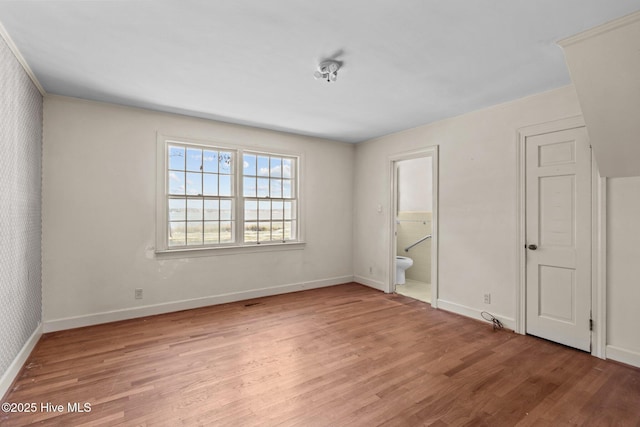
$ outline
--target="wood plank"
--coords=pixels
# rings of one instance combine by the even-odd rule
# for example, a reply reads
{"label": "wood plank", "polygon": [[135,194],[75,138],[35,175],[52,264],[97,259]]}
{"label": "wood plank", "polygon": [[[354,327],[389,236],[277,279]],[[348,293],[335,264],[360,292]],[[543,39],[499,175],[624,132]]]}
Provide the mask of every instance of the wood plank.
{"label": "wood plank", "polygon": [[[48,425],[240,425],[244,426],[427,425],[440,426],[640,425],[640,369],[598,359],[585,353],[539,339],[503,331],[493,331],[491,325],[435,309],[404,296],[387,295],[355,283],[46,334],[39,342],[5,401],[63,404],[65,412],[0,413],[1,426]],[[91,413],[67,413],[68,402],[91,403]]]}

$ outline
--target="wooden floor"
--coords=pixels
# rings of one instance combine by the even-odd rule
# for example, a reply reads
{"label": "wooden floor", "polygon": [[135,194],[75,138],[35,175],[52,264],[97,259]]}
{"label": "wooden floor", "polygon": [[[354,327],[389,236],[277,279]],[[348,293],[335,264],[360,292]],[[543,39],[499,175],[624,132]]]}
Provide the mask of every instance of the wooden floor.
{"label": "wooden floor", "polygon": [[[360,285],[350,284],[48,334],[43,336],[15,385],[3,402],[37,403],[36,413],[0,414],[1,426],[48,425],[168,426],[217,425],[244,426],[353,426],[398,425],[541,426],[545,425],[640,426],[640,371],[539,339],[502,331],[493,332],[490,325],[431,308],[426,304],[398,295],[387,295]],[[90,403],[91,412],[68,413],[68,402]],[[64,414],[41,411],[40,404],[64,405]]]}

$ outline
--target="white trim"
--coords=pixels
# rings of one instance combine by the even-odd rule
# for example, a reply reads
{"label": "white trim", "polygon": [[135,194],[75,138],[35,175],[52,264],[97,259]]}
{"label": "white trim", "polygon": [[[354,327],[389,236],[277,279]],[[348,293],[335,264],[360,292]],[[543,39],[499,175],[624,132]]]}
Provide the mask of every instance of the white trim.
{"label": "white trim", "polygon": [[388,289],[387,284],[386,284],[382,282],[367,278],[362,276],[357,275],[353,277],[355,282],[375,289],[383,292],[388,293],[387,290]]}
{"label": "white trim", "polygon": [[572,36],[560,40],[556,43],[563,48],[567,47],[580,42],[584,41],[602,34],[633,23],[636,21],[640,20],[640,11],[639,11],[605,23],[592,28]]}
{"label": "white trim", "polygon": [[0,22],[0,37],[2,37],[9,48],[15,57],[38,90],[43,97],[47,95],[47,94],[43,87],[40,83],[30,67],[16,45],[4,26]]}
{"label": "white trim", "polygon": [[238,245],[214,247],[170,249],[164,250],[155,250],[155,254],[158,259],[177,259],[199,257],[206,257],[214,255],[231,255],[241,253],[245,254],[250,253],[259,253],[281,251],[302,250],[306,247],[306,242],[291,242],[281,243],[273,242],[275,243],[249,244],[242,246]]}
{"label": "white trim", "polygon": [[439,146],[435,146],[432,155],[432,180],[433,184],[432,189],[432,230],[431,277],[432,283],[436,285],[431,287],[432,308],[438,308],[439,288]]}
{"label": "white trim", "polygon": [[631,350],[625,349],[616,346],[608,345],[606,347],[606,354],[607,358],[613,360],[627,364],[637,367],[640,367],[640,353]]}
{"label": "white trim", "polygon": [[591,355],[605,359],[606,337],[606,306],[607,302],[606,287],[606,177],[600,177],[597,167],[595,156],[592,150],[592,315],[593,323],[592,348]]}
{"label": "white trim", "polygon": [[586,126],[584,119],[581,115],[561,119],[524,127],[518,129],[518,134],[528,137],[550,133],[565,130],[584,127]]}
{"label": "white trim", "polygon": [[523,131],[517,131],[517,139],[516,154],[517,158],[516,169],[516,192],[517,196],[516,217],[516,224],[517,230],[515,250],[517,255],[516,288],[515,296],[516,320],[514,331],[520,334],[526,334],[526,255],[523,249],[526,241],[526,224],[525,220],[526,204],[526,181],[525,177],[526,169],[526,153],[525,146],[526,136]]}
{"label": "white trim", "polygon": [[585,123],[582,116],[575,116],[567,118],[521,128],[517,130],[516,165],[517,165],[516,186],[517,197],[516,216],[517,232],[515,248],[517,254],[516,285],[516,322],[514,331],[521,334],[526,334],[526,255],[524,249],[526,241],[525,206],[526,202],[525,175],[526,171],[525,162],[525,142],[528,137],[564,130],[585,127]]}
{"label": "white trim", "polygon": [[341,276],[324,279],[251,290],[170,302],[139,307],[135,307],[92,314],[44,321],[44,333],[124,320],[197,308],[257,298],[337,285],[352,282],[354,276]]}
{"label": "white trim", "polygon": [[[467,317],[487,322],[487,320],[483,318],[481,314],[484,310],[480,310],[460,304],[440,299],[438,301],[438,308],[442,310],[458,314]],[[502,322],[504,326],[510,329],[514,329],[516,323],[515,319],[494,313],[490,313]]]}
{"label": "white trim", "polygon": [[398,225],[396,220],[399,209],[399,199],[398,195],[399,189],[399,170],[398,161],[405,160],[404,158],[399,160],[391,160],[389,164],[390,170],[389,180],[390,186],[390,205],[389,218],[391,222],[390,231],[390,245],[388,261],[389,263],[389,276],[385,292],[390,293],[394,293],[396,290],[397,262],[396,258],[397,254],[397,237]]}
{"label": "white trim", "polygon": [[4,397],[19,374],[23,366],[38,342],[43,332],[43,325],[39,322],[36,328],[23,346],[20,351],[9,366],[0,379],[0,398]]}
{"label": "white trim", "polygon": [[387,281],[383,286],[383,290],[388,293],[395,292],[395,259],[397,251],[396,232],[397,191],[396,184],[396,164],[400,161],[426,157],[431,157],[432,161],[432,212],[431,265],[431,304],[433,308],[438,308],[438,263],[439,247],[438,243],[439,239],[438,194],[439,183],[438,179],[439,175],[439,146],[436,145],[417,150],[395,154],[388,157],[389,173],[389,196],[390,200],[389,229],[390,242],[389,247],[389,270],[387,276]]}

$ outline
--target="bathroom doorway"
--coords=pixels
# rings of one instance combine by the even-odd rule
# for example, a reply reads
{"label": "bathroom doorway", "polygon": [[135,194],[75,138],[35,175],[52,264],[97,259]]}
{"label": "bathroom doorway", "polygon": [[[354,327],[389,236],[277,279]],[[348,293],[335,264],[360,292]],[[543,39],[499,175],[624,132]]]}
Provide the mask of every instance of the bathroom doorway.
{"label": "bathroom doorway", "polygon": [[400,294],[437,306],[437,146],[423,151],[408,153],[395,157],[391,161],[392,225],[392,247],[390,251],[391,258],[390,291]]}

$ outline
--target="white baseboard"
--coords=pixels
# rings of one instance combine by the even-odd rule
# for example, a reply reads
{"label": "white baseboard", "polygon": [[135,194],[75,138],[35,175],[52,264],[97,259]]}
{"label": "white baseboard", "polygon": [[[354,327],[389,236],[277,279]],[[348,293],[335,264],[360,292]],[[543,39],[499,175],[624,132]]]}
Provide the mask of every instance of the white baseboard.
{"label": "white baseboard", "polygon": [[379,290],[383,292],[387,292],[387,288],[385,284],[381,282],[377,281],[361,276],[356,275],[353,279],[356,282],[370,287]]}
{"label": "white baseboard", "polygon": [[141,317],[209,306],[262,297],[336,285],[354,281],[352,275],[325,279],[252,290],[171,302],[123,309],[65,318],[49,320],[45,321],[43,328],[45,333],[130,319]]}
{"label": "white baseboard", "polygon": [[43,325],[40,322],[26,342],[20,351],[9,366],[0,379],[0,399],[6,394],[28,358],[43,333]]}
{"label": "white baseboard", "polygon": [[502,322],[504,326],[515,331],[515,319],[504,316],[497,313],[493,313],[490,309],[486,310],[480,310],[470,307],[441,299],[437,299],[437,308],[440,309],[487,322],[488,321],[481,316],[482,311],[486,311],[490,313]]}
{"label": "white baseboard", "polygon": [[620,362],[637,367],[640,367],[640,353],[630,350],[610,345],[606,345],[606,358]]}

